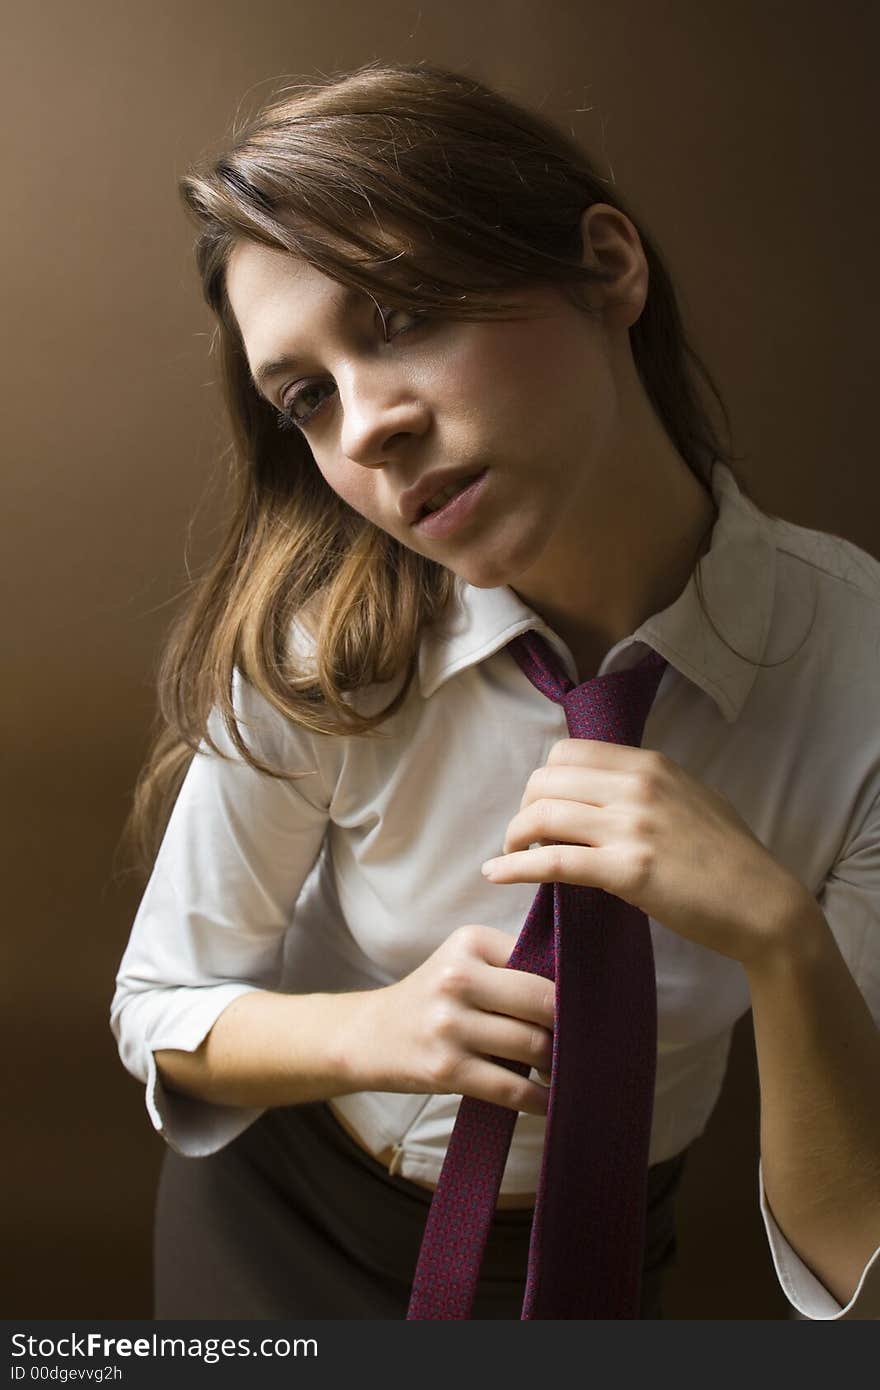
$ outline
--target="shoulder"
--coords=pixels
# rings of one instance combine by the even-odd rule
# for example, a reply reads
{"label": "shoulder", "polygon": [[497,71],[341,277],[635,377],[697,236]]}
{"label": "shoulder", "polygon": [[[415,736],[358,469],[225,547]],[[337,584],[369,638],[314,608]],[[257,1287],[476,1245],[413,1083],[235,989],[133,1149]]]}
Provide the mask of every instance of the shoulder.
{"label": "shoulder", "polygon": [[859,546],[840,536],[771,517],[768,524],[775,543],[775,590],[772,622],[764,650],[766,690],[773,707],[779,699],[787,720],[802,723],[802,733],[811,737],[816,755],[821,761],[832,748],[839,768],[848,768],[850,777],[858,767],[875,785],[880,774],[880,740],[876,711],[880,688],[880,561]]}
{"label": "shoulder", "polygon": [[860,599],[880,611],[880,560],[854,543],[838,535],[802,526],[778,517],[766,516],[766,522],[778,556],[814,573],[821,584],[844,603],[849,601],[858,604]]}
{"label": "shoulder", "polygon": [[[321,610],[315,601],[306,608],[300,610],[292,620],[288,628],[286,652],[291,680],[304,685],[317,685],[321,636]],[[407,680],[408,672],[403,662],[394,676],[387,680],[366,680],[353,688],[340,688],[339,698],[359,716],[372,717],[381,712],[400,692]],[[344,739],[350,736],[328,734],[323,737]],[[415,689],[415,682],[410,682],[410,694]]]}
{"label": "shoulder", "polygon": [[208,732],[222,754],[234,761],[245,761],[233,737],[233,726],[253,758],[276,767],[289,768],[297,765],[304,757],[314,760],[316,748],[314,737],[309,729],[289,716],[278,704],[243,673],[237,664],[233,670],[230,690],[232,719],[220,706],[219,702],[213,706],[208,719]]}

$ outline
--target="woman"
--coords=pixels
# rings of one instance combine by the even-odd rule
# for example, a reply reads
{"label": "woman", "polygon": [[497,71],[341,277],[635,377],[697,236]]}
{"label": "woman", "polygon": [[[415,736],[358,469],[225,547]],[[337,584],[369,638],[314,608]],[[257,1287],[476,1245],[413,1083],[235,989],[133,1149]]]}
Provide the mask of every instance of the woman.
{"label": "woman", "polygon": [[[657,251],[572,142],[541,118],[454,72],[372,63],[356,72],[287,90],[239,134],[228,151],[183,180],[206,297],[215,313],[239,479],[229,536],[172,633],[159,682],[164,726],[142,777],[131,823],[155,862],[119,972],[111,1019],[125,1065],[146,1084],[150,1118],[167,1140],[156,1227],[156,1317],[405,1317],[425,1222],[462,1095],[518,1114],[472,1309],[474,1317],[520,1317],[558,1031],[552,972],[508,968],[517,935],[542,883],[600,890],[649,924],[656,979],[657,1032],[638,1310],[614,1316],[662,1317],[662,1276],[675,1255],[674,1196],[689,1146],[702,1130],[719,1094],[734,1020],[753,1008],[763,1109],[759,1199],[777,1275],[792,1305],[808,1318],[874,1316],[880,1308],[880,1133],[875,1102],[880,1071],[880,799],[876,642],[880,565],[854,545],[765,516],[745,497],[698,393],[672,286]],[[571,737],[563,708],[526,680],[510,645],[530,633],[571,686],[631,670],[653,652],[664,668],[641,738]]]}

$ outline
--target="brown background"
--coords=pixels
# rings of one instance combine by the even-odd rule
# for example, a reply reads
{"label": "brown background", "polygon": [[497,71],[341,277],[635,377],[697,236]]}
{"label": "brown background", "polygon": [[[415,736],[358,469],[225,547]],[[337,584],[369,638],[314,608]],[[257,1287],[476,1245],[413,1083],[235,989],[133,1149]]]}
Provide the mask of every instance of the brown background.
{"label": "brown background", "polygon": [[[871,137],[878,8],[872,3],[598,0],[356,4],[333,0],[149,0],[43,0],[6,18],[5,131],[15,133],[4,159],[3,296],[8,328],[3,354],[8,495],[5,711],[5,1032],[4,1315],[149,1317],[149,1224],[161,1143],[146,1121],[141,1090],[122,1070],[106,1023],[113,978],[140,892],[113,854],[151,719],[153,667],[185,573],[211,552],[221,514],[223,426],[207,350],[211,325],[201,304],[174,181],[190,160],[222,137],[241,101],[252,106],[278,77],[353,67],[371,58],[426,59],[465,69],[550,113],[575,130],[666,251],[695,341],[716,374],[733,416],[741,473],[765,508],[880,552],[874,437],[878,210]],[[750,1016],[740,1022],[724,1098],[692,1156],[680,1203],[681,1251],[667,1306],[674,1318],[786,1318],[789,1306],[777,1287],[757,1207],[758,1104]]]}

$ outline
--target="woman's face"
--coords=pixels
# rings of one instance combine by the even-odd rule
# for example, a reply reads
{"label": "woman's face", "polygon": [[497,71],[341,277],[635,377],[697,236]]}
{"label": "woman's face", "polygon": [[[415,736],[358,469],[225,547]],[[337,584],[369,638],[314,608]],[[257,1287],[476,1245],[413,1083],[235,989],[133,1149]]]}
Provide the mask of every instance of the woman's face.
{"label": "woman's face", "polygon": [[[608,334],[601,317],[575,308],[555,288],[541,287],[517,294],[523,316],[513,321],[468,322],[431,316],[420,319],[406,310],[390,310],[387,342],[377,308],[367,295],[349,291],[291,254],[244,240],[235,246],[227,268],[227,291],[258,391],[277,409],[297,420],[324,480],[352,508],[405,545],[483,588],[514,583],[535,565],[559,528],[571,528],[619,428],[619,401]],[[434,498],[446,487],[468,485],[476,484],[430,516],[423,508],[428,499],[411,491],[424,485]]]}

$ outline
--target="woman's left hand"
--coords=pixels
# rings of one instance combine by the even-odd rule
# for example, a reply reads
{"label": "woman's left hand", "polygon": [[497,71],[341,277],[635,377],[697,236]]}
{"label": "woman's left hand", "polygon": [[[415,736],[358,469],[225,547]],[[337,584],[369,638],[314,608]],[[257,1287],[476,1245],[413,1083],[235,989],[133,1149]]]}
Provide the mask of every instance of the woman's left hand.
{"label": "woman's left hand", "polygon": [[629,902],[677,934],[747,965],[783,938],[788,926],[816,904],[807,888],[769,854],[727,799],[690,775],[675,761],[657,751],[586,739],[564,739],[554,744],[546,764],[530,775],[519,811],[508,825],[501,858],[486,861],[484,872],[492,883],[556,882],[597,887]]}

